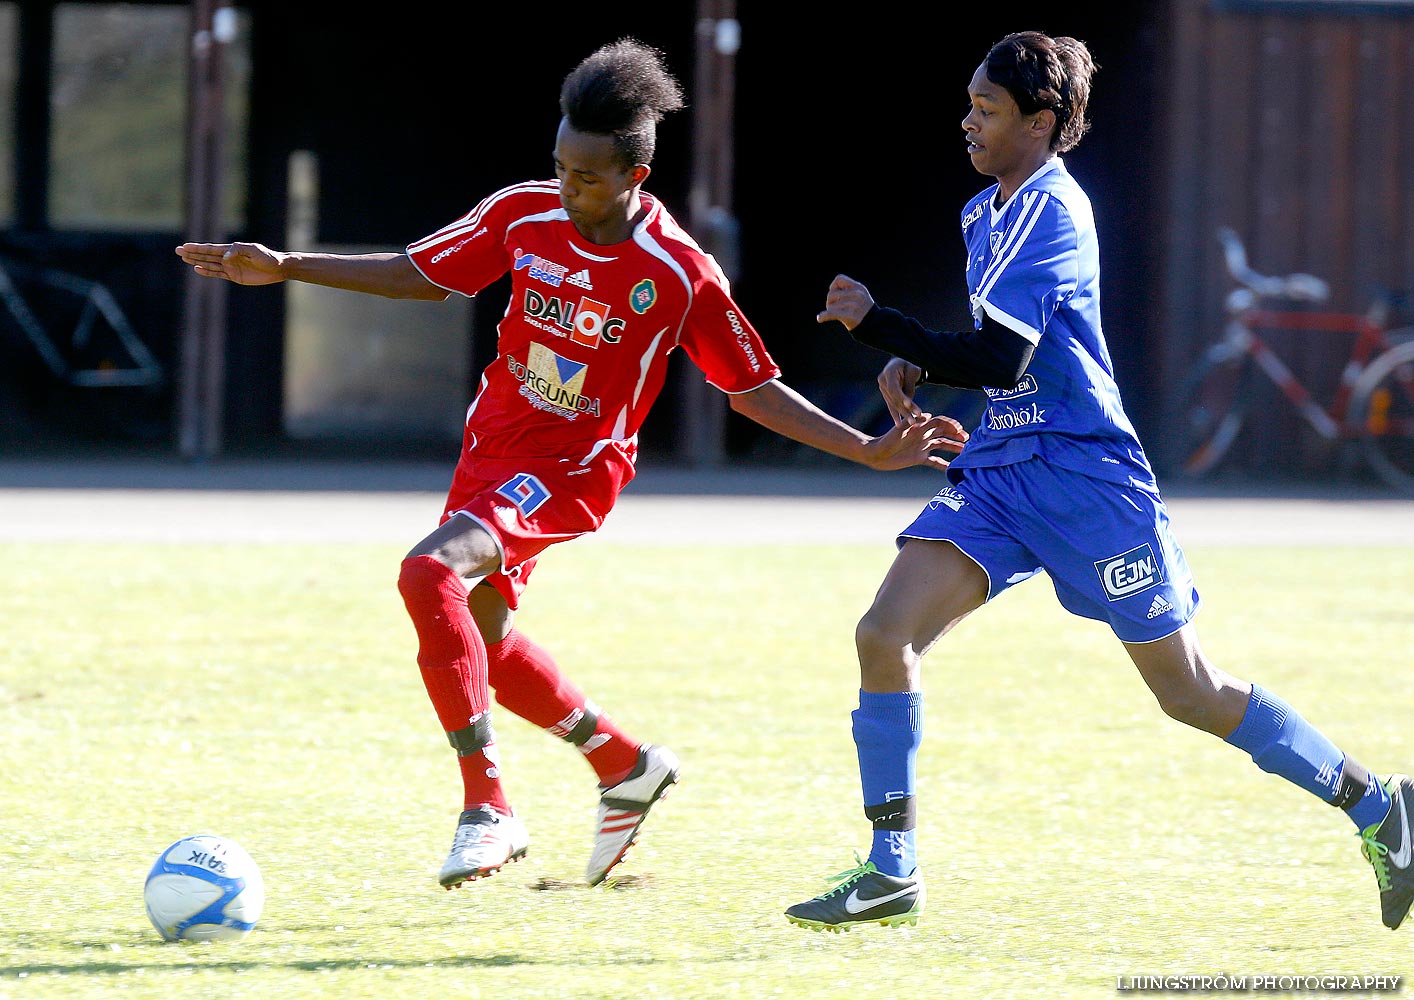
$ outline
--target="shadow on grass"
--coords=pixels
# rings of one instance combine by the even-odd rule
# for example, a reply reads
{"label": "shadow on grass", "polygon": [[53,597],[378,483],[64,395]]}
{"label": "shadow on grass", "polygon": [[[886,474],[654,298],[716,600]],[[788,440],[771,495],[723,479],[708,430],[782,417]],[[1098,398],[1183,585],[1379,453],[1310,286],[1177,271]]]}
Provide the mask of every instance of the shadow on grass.
{"label": "shadow on grass", "polygon": [[[564,960],[543,955],[533,956],[514,953],[482,956],[461,955],[438,958],[384,959],[365,956],[344,959],[304,960],[240,960],[196,961],[177,964],[104,961],[19,965],[0,970],[0,981],[25,978],[66,977],[99,977],[131,974],[140,970],[150,975],[185,974],[199,971],[249,973],[278,970],[313,972],[365,969],[371,970],[435,968],[489,968],[564,964]],[[628,964],[638,966],[660,964],[659,960],[641,955],[632,955],[619,960],[602,957],[595,962],[601,965]]]}

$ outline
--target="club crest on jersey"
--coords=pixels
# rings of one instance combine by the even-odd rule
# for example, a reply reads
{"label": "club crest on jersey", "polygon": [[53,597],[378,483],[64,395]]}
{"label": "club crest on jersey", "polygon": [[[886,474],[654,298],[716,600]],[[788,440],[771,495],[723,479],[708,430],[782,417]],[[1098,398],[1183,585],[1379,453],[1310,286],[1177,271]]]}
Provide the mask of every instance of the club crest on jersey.
{"label": "club crest on jersey", "polygon": [[1150,545],[1146,543],[1121,554],[1094,562],[1095,567],[1104,587],[1108,600],[1114,602],[1164,582],[1163,570]]}
{"label": "club crest on jersey", "polygon": [[584,395],[583,390],[589,364],[567,359],[538,343],[531,342],[527,361],[524,365],[507,355],[508,370],[521,382],[520,393],[532,406],[574,420],[581,413],[596,417],[601,414],[601,400]]}
{"label": "club crest on jersey", "polygon": [[989,246],[992,254],[996,254],[1001,244],[1004,233],[1001,231],[994,230],[989,233]]}
{"label": "club crest on jersey", "polygon": [[657,295],[655,284],[652,279],[643,279],[630,290],[630,306],[636,314],[643,315],[655,304]]}
{"label": "club crest on jersey", "polygon": [[568,271],[567,267],[555,263],[532,253],[524,253],[518,247],[514,253],[514,261],[513,270],[518,271],[528,269],[528,276],[556,287],[562,284]]}

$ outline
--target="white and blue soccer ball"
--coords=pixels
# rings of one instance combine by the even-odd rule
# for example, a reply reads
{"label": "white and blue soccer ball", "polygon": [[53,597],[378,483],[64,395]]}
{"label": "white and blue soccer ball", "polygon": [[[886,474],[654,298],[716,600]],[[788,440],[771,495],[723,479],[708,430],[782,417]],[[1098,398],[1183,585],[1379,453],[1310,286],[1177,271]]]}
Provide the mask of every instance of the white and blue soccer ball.
{"label": "white and blue soccer ball", "polygon": [[236,842],[218,835],[202,834],[182,838],[163,851],[147,876],[144,892],[147,913],[153,925],[166,941],[211,941],[243,939],[253,929],[263,910],[265,892],[260,870],[250,855]]}

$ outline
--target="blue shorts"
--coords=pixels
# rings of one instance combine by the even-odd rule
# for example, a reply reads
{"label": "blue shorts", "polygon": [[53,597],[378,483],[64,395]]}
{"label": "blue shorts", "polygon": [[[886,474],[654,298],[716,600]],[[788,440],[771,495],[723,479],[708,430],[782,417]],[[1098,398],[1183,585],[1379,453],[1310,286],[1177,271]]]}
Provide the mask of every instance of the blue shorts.
{"label": "blue shorts", "polygon": [[951,542],[988,574],[988,600],[1044,570],[1052,580],[1059,602],[1073,614],[1108,623],[1117,637],[1124,642],[1149,642],[1171,635],[1195,616],[1200,600],[1182,550],[1171,535],[1167,510],[1160,495],[1143,489],[1104,481],[1034,459],[1009,466],[966,469],[958,483],[943,488],[896,540],[900,548],[909,538]]}

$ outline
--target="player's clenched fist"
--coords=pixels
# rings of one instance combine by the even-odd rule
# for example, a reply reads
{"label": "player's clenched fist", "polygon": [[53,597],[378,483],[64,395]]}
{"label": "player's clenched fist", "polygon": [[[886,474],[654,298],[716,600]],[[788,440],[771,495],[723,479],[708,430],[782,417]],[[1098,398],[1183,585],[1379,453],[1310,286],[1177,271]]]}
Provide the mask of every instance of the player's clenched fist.
{"label": "player's clenched fist", "polygon": [[825,308],[817,314],[817,322],[822,323],[834,320],[841,322],[848,330],[853,330],[875,304],[873,299],[867,288],[862,283],[842,274],[836,276],[830,285],[827,294]]}
{"label": "player's clenched fist", "polygon": [[207,277],[218,277],[243,285],[264,285],[284,280],[280,270],[282,255],[258,243],[238,243],[220,244],[186,243],[176,247],[176,254],[193,267],[197,274]]}

